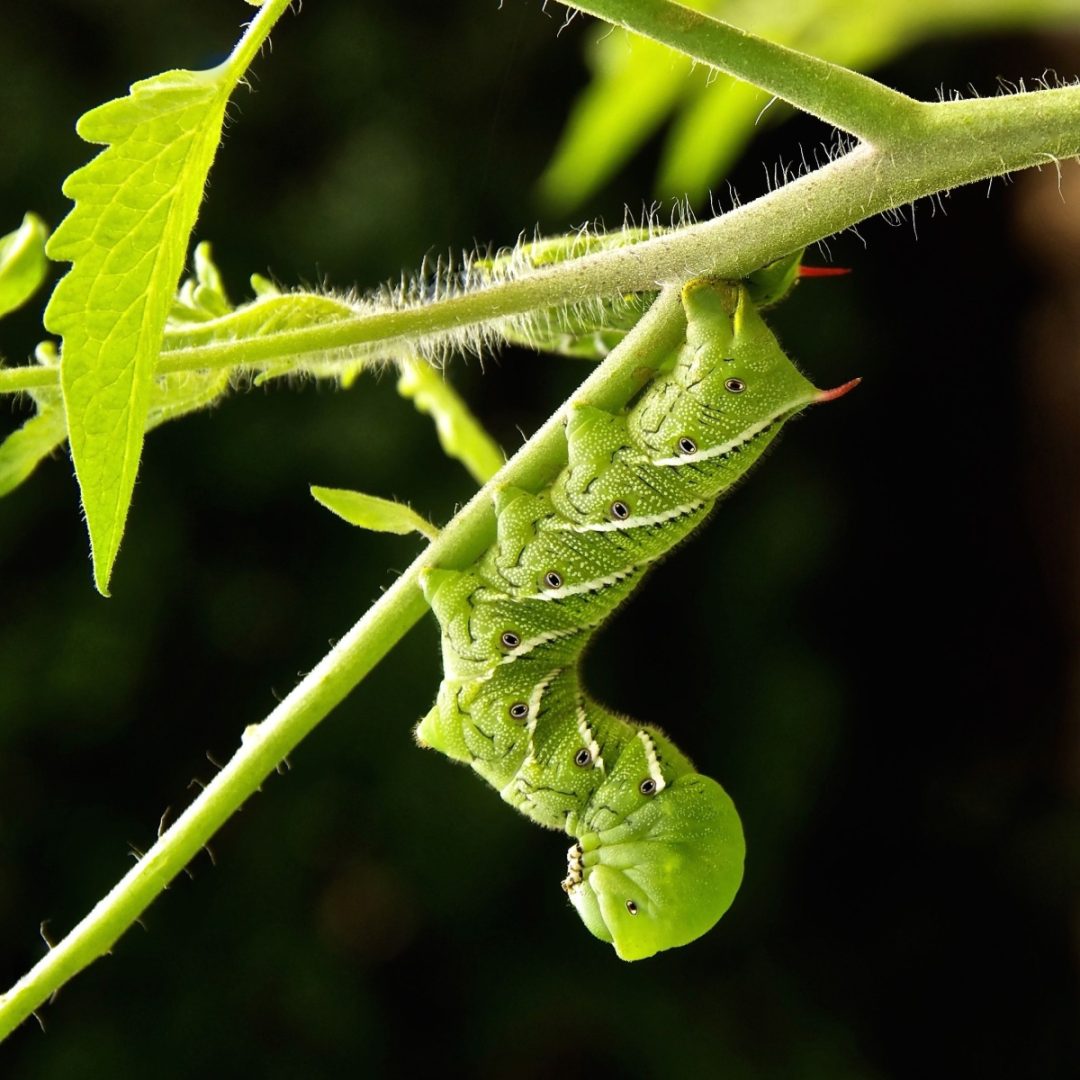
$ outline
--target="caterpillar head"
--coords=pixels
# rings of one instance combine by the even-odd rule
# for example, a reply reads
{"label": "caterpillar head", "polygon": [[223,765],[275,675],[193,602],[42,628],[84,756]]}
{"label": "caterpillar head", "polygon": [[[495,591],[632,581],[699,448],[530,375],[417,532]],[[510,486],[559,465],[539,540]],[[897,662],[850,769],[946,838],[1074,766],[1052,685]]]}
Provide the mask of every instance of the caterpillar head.
{"label": "caterpillar head", "polygon": [[[745,850],[740,820],[730,798],[715,780],[696,772],[667,740],[659,740],[665,752],[664,771],[676,774],[665,782],[659,769],[650,768],[648,743],[641,754],[632,745],[622,752],[612,778],[599,789],[592,805],[602,808],[585,820],[594,825],[606,824],[606,815],[621,819],[614,826],[584,833],[570,851],[566,891],[588,929],[597,937],[612,944],[621,960],[636,960],[690,942],[708,931],[728,909],[741,883]],[[637,770],[622,768],[626,759],[639,758]],[[628,800],[637,805],[623,817],[619,812]],[[620,797],[611,796],[622,772]],[[631,772],[635,779],[631,787],[625,783]]]}
{"label": "caterpillar head", "polygon": [[688,319],[687,340],[662,390],[647,394],[629,416],[632,432],[657,455],[653,464],[677,465],[681,463],[719,459],[740,473],[758,456],[786,420],[813,402],[833,399],[854,384],[824,393],[812,385],[785,354],[760,315],[745,284],[696,279],[683,288],[683,303]]}

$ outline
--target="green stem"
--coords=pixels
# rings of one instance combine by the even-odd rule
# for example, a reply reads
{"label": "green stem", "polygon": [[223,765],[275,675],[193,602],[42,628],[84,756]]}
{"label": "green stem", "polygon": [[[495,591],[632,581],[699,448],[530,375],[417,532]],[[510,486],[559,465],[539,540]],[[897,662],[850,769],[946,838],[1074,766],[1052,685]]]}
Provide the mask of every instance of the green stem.
{"label": "green stem", "polygon": [[25,390],[51,387],[59,389],[59,368],[28,365],[14,368],[0,368],[0,393],[17,393]]}
{"label": "green stem", "polygon": [[266,0],[256,16],[251,21],[223,65],[238,71],[246,71],[267,39],[270,32],[279,19],[290,6],[293,0]]}
{"label": "green stem", "polygon": [[927,106],[861,74],[764,39],[669,0],[560,0],[565,6],[585,12],[670,47],[690,57],[761,88],[783,100],[839,128],[882,146],[893,146],[912,137],[920,128]]}
{"label": "green stem", "polygon": [[[510,483],[537,490],[565,464],[564,408],[558,411],[443,530],[439,538],[423,551],[398,580],[267,717],[244,733],[241,747],[191,805],[105,897],[0,1000],[0,1040],[5,1037],[76,973],[105,954],[167,885],[259,787],[307,733],[341,701],[428,610],[418,586],[419,572],[429,565],[466,566],[481,554],[494,538],[493,492],[498,485]],[[640,368],[659,364],[683,340],[685,324],[677,288],[665,289],[632,332],[585,381],[574,396],[613,410],[623,406],[640,385]]]}
{"label": "green stem", "polygon": [[[926,122],[921,136],[888,151],[863,145],[826,166],[715,219],[673,231],[650,240],[553,265],[516,279],[419,307],[347,318],[335,323],[232,342],[167,349],[159,360],[158,373],[254,366],[266,362],[395,339],[415,339],[519,313],[570,304],[583,297],[655,290],[657,282],[682,282],[704,273],[738,278],[771,261],[859,223],[866,218],[956,186],[1080,155],[1080,86],[996,98],[958,101],[925,106]],[[0,370],[0,393],[56,385],[55,369],[35,367]]]}
{"label": "green stem", "polygon": [[[877,214],[957,185],[1080,154],[1080,88],[1073,87],[1005,98],[922,105],[851,73],[767,43],[661,0],[597,0],[576,6],[613,19],[754,83],[880,145],[862,146],[825,167],[720,218],[628,247],[610,250],[420,308],[349,318],[335,324],[242,341],[165,351],[158,372],[232,367],[391,339],[415,337],[595,296],[655,289],[658,282],[678,283],[703,272],[735,277]],[[510,483],[538,490],[565,461],[561,409],[484,488],[263,723],[248,730],[237,753],[189,808],[103,900],[0,1001],[0,1038],[4,1037],[69,978],[104,953],[297,744],[360,680],[427,610],[416,582],[427,565],[468,566],[492,540],[494,523],[489,501],[496,485]],[[612,409],[625,403],[639,385],[640,368],[661,361],[678,343],[685,329],[676,288],[668,286],[624,342],[588,378],[574,397]],[[0,392],[55,385],[56,369],[37,367],[0,371]],[[288,0],[269,0],[237,48],[256,50]]]}
{"label": "green stem", "polygon": [[[346,318],[339,322],[236,341],[169,349],[167,335],[158,373],[257,366],[265,362],[398,339],[416,339],[512,315],[573,303],[583,297],[655,290],[657,282],[682,282],[705,273],[738,278],[799,248],[811,245],[878,213],[899,207],[952,187],[1080,155],[1080,86],[998,97],[925,105],[921,135],[888,150],[864,145],[825,166],[720,217],[634,244],[559,263],[521,277],[423,306]],[[0,370],[0,393],[57,385],[54,368],[27,367]]]}

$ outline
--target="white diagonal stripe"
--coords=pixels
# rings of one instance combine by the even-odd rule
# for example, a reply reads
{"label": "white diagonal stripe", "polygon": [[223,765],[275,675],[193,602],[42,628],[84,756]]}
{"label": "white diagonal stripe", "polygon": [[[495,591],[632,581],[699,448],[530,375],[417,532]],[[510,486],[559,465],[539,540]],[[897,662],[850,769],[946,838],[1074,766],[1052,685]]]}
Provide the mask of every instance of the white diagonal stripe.
{"label": "white diagonal stripe", "polygon": [[579,703],[577,707],[577,720],[578,730],[584,745],[589,751],[594,765],[602,774],[604,770],[603,760],[600,756],[600,749],[590,725],[589,725],[585,708]]}
{"label": "white diagonal stripe", "polygon": [[749,442],[766,428],[772,425],[775,421],[771,418],[760,422],[743,432],[736,438],[709,448],[685,455],[681,454],[666,458],[654,459],[649,463],[655,466],[678,466],[698,462],[725,455]]}
{"label": "white diagonal stripe", "polygon": [[[551,527],[555,530],[570,531],[579,533],[619,531],[652,526],[695,512],[706,505],[706,500],[697,500],[668,510],[649,515],[632,516],[622,520],[614,520],[597,523],[578,524],[571,522],[561,522]],[[678,458],[678,464],[692,458]],[[654,462],[650,464],[663,464],[667,462]]]}
{"label": "white diagonal stripe", "polygon": [[656,784],[656,794],[662,791],[666,785],[662,772],[654,741],[644,730],[640,730],[636,733],[645,747],[647,763],[650,777]]}

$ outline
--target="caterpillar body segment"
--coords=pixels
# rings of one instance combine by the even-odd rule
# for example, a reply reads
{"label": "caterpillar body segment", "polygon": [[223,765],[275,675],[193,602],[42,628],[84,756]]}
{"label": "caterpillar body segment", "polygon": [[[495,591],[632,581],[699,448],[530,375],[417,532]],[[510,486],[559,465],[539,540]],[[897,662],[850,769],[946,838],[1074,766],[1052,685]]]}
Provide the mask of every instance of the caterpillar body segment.
{"label": "caterpillar body segment", "polygon": [[711,928],[729,906],[742,879],[744,844],[738,813],[719,783],[701,774],[661,731],[610,712],[586,694],[577,672],[581,654],[604,619],[634,590],[650,566],[702,523],[720,496],[744,475],[790,417],[817,400],[831,400],[851,387],[819,392],[788,359],[758,313],[747,283],[698,279],[682,290],[688,325],[685,345],[623,415],[615,415],[582,402],[571,409],[566,425],[567,465],[543,492],[504,488],[496,497],[497,538],[489,550],[466,571],[431,569],[421,579],[425,595],[441,625],[445,677],[435,705],[417,728],[417,740],[475,768],[509,802],[541,825],[563,830],[573,837],[564,887],[587,927],[629,961],[689,942]]}

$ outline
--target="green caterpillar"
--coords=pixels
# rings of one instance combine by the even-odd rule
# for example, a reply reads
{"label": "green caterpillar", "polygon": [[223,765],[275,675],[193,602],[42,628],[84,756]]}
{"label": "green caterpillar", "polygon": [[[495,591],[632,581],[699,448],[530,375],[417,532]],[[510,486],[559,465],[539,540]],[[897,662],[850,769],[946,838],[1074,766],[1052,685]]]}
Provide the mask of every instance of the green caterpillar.
{"label": "green caterpillar", "polygon": [[798,261],[785,263],[783,283],[763,276],[743,282],[697,279],[681,293],[688,324],[685,344],[624,414],[614,415],[583,403],[572,408],[566,423],[567,464],[547,489],[537,494],[506,487],[496,496],[497,540],[468,570],[431,569],[423,576],[423,591],[441,625],[444,676],[435,705],[415,730],[419,742],[473,766],[510,803],[537,822],[574,836],[563,887],[589,930],[630,961],[694,940],[711,928],[730,905],[742,879],[745,843],[735,806],[718,783],[700,773],[660,730],[620,717],[593,701],[582,688],[576,663],[595,631],[640,582],[647,569],[703,522],[721,494],[747,473],[788,419],[812,403],[836,399],[859,380],[823,393],[810,384],[785,355],[759,314],[755,300],[771,301],[790,286]]}

